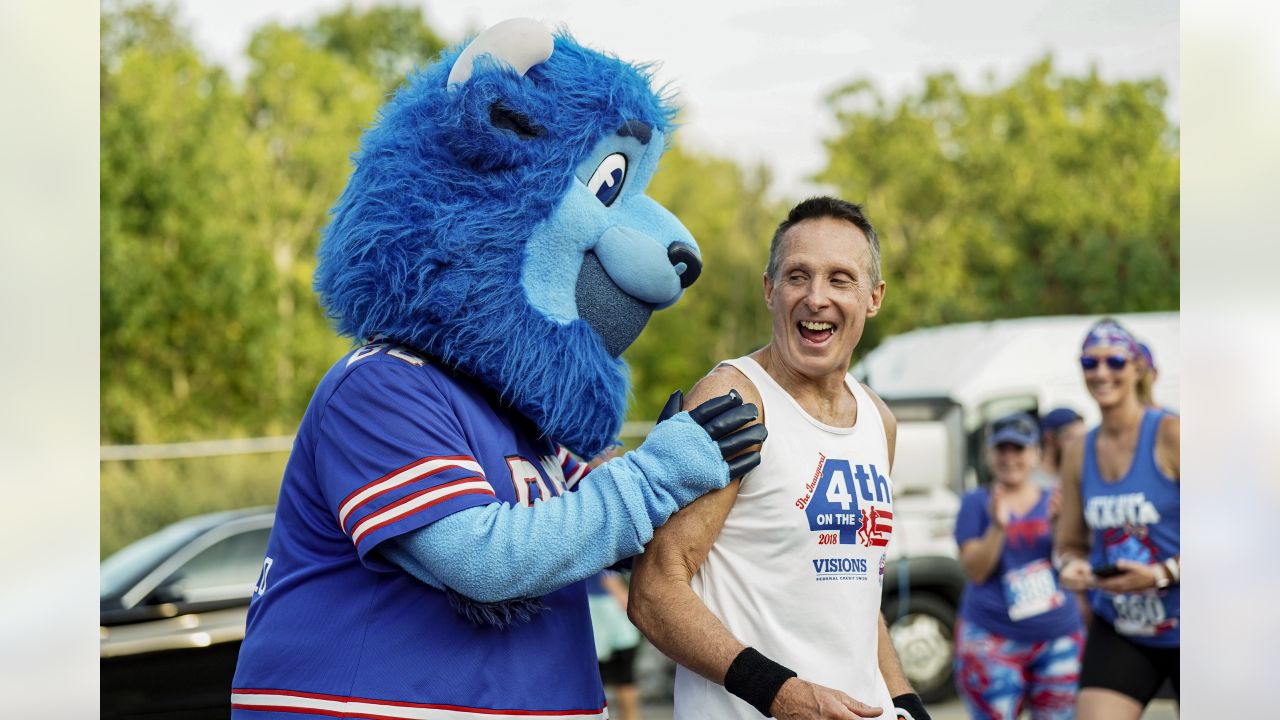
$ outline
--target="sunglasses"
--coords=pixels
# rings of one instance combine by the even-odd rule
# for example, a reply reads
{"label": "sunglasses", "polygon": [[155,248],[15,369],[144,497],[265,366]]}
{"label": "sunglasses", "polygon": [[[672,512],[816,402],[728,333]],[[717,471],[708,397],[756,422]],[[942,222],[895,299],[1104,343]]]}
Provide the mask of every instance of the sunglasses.
{"label": "sunglasses", "polygon": [[1104,360],[1107,367],[1114,371],[1119,371],[1124,369],[1127,365],[1130,359],[1122,355],[1109,355],[1104,358],[1100,358],[1096,356],[1085,355],[1080,357],[1080,365],[1084,371],[1092,371],[1097,369]]}

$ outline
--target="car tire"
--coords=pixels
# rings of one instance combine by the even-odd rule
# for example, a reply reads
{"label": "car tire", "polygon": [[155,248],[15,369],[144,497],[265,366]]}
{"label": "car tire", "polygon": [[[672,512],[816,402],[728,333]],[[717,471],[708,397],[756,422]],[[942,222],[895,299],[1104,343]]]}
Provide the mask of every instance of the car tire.
{"label": "car tire", "polygon": [[939,596],[927,593],[911,593],[904,597],[894,595],[887,598],[883,607],[883,613],[898,656],[908,680],[925,703],[941,702],[954,697],[955,608]]}

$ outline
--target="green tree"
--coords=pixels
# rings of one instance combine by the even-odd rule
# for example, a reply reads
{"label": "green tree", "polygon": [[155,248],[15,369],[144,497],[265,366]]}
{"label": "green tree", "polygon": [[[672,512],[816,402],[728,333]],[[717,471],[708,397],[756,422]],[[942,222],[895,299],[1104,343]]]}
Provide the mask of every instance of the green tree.
{"label": "green tree", "polygon": [[262,173],[270,230],[267,242],[274,280],[272,297],[264,303],[274,318],[274,333],[262,356],[271,366],[271,378],[263,388],[285,413],[274,418],[288,426],[296,424],[316,383],[346,345],[336,337],[320,307],[312,287],[316,251],[328,210],[344,188],[352,168],[350,156],[357,148],[360,134],[374,116],[384,94],[376,82],[342,57],[309,44],[303,31],[268,25],[255,33],[249,45],[250,68],[243,93],[244,110],[255,138],[268,149],[268,166]]}
{"label": "green tree", "polygon": [[255,415],[264,379],[256,371],[256,347],[273,332],[272,318],[255,309],[271,283],[269,258],[254,238],[263,235],[260,177],[266,168],[266,151],[245,122],[241,101],[222,70],[204,65],[170,11],[143,5],[104,14],[101,98],[101,373],[103,438],[113,442],[150,441],[196,437],[216,419],[242,421]]}
{"label": "green tree", "polygon": [[444,45],[414,8],[378,7],[360,11],[347,7],[303,27],[264,26],[255,33],[248,48],[250,68],[241,88],[200,58],[172,8],[145,3],[113,3],[104,9],[102,24],[102,336],[103,440],[116,443],[191,439],[211,436],[288,432],[296,425],[317,380],[347,344],[335,336],[311,289],[316,247],[329,210],[347,181],[358,139],[405,68],[430,58]]}
{"label": "green tree", "polygon": [[842,196],[865,203],[882,236],[884,273],[889,284],[882,316],[869,326],[864,352],[886,334],[950,322],[1037,314],[1114,312],[1171,309],[1178,306],[1179,165],[1176,129],[1162,110],[1167,92],[1162,80],[1104,82],[1094,70],[1080,77],[1062,75],[1046,57],[1005,87],[968,91],[949,73],[928,76],[921,91],[890,104],[868,81],[853,82],[828,98],[840,131],[827,143],[829,162],[817,179],[834,186]]}
{"label": "green tree", "polygon": [[398,87],[412,69],[424,65],[447,45],[426,22],[421,8],[388,5],[359,10],[349,5],[323,17],[304,29],[304,33],[313,46],[341,57],[370,76],[385,90]]}
{"label": "green tree", "polygon": [[276,320],[272,356],[273,376],[268,386],[280,411],[270,418],[286,428],[295,425],[319,379],[347,344],[337,339],[311,288],[316,249],[330,209],[346,184],[352,168],[350,157],[356,150],[361,132],[375,119],[376,111],[407,70],[437,54],[445,44],[423,20],[421,9],[379,5],[362,11],[347,6],[310,24],[288,28],[270,23],[254,33],[248,48],[250,67],[243,93],[245,111],[255,135],[268,149],[270,169],[265,176],[271,228],[269,243],[275,279],[272,307]]}

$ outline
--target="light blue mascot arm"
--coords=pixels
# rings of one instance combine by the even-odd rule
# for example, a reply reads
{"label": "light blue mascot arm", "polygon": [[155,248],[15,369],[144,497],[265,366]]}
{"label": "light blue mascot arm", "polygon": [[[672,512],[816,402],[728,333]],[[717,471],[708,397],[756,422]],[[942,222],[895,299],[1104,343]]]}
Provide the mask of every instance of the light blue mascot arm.
{"label": "light blue mascot arm", "polygon": [[450,590],[478,603],[494,603],[539,596],[586,577],[622,559],[639,554],[654,532],[671,514],[706,492],[724,487],[731,477],[740,477],[760,463],[759,450],[741,452],[768,436],[763,424],[738,429],[759,416],[755,405],[744,405],[736,392],[713,399],[688,412],[673,414],[680,405],[681,392],[673,395],[653,431],[639,448],[594,469],[574,493],[535,502],[533,509],[495,503],[458,512],[390,542],[382,552],[388,558],[425,583]]}

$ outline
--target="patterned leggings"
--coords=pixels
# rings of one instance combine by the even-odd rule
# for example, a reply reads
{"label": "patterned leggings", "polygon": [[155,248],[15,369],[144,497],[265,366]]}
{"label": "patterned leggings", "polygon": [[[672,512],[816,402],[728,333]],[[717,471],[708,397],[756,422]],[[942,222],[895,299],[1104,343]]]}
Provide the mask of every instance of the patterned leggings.
{"label": "patterned leggings", "polygon": [[970,623],[958,620],[955,671],[957,691],[975,720],[1015,720],[1027,705],[1034,720],[1070,720],[1074,717],[1075,701],[1084,642],[1083,631],[1040,642],[1019,642],[992,634]]}

